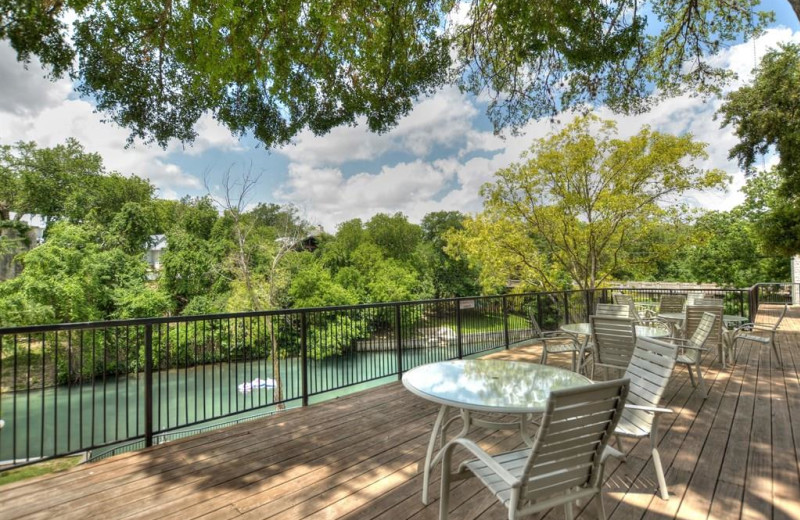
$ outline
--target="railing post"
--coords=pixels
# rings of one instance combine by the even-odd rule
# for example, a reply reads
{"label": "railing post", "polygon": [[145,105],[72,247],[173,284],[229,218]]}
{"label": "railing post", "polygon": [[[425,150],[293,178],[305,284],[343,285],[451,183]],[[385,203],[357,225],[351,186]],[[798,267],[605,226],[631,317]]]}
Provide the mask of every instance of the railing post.
{"label": "railing post", "polygon": [[153,361],[152,338],[153,335],[152,324],[145,324],[145,400],[144,409],[145,447],[151,447],[153,444]]}
{"label": "railing post", "polygon": [[505,348],[509,350],[510,346],[509,329],[508,316],[507,299],[506,295],[503,295],[502,298],[503,326],[504,328],[504,336]]}
{"label": "railing post", "polygon": [[403,372],[402,351],[402,336],[401,332],[402,328],[401,311],[399,304],[395,304],[395,308],[396,344],[397,368],[398,372],[398,380],[402,379]]}
{"label": "railing post", "polygon": [[458,359],[463,359],[462,329],[461,316],[461,299],[456,302],[456,308],[457,342],[457,351]]}
{"label": "railing post", "polygon": [[586,317],[585,321],[589,322],[589,317],[592,313],[594,296],[594,290],[586,290],[585,295],[586,313]]}
{"label": "railing post", "polygon": [[759,292],[759,284],[754,284],[756,285],[752,286],[749,292],[749,303],[748,316],[750,323],[755,322],[758,310]]}
{"label": "railing post", "polygon": [[307,317],[305,312],[301,311],[300,317],[301,333],[301,396],[302,406],[308,406],[309,401],[308,382],[308,366],[307,343]]}
{"label": "railing post", "polygon": [[743,306],[744,302],[743,293],[740,289],[738,292],[739,298],[739,315],[743,317]]}
{"label": "railing post", "polygon": [[564,323],[566,324],[570,323],[569,300],[568,292],[567,291],[563,291],[562,293],[564,298]]}
{"label": "railing post", "polygon": [[536,296],[537,306],[537,320],[540,325],[540,327],[543,323],[543,311],[542,307],[541,294],[537,292]]}

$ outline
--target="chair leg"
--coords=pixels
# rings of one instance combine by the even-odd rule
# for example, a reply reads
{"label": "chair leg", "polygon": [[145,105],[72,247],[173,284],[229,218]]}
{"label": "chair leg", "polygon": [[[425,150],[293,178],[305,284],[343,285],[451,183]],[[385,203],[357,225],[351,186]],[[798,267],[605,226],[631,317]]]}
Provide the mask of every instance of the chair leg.
{"label": "chair leg", "polygon": [[573,351],[572,354],[572,370],[573,372],[577,372],[578,371],[577,362],[577,352]]}
{"label": "chair leg", "polygon": [[773,336],[770,341],[771,347],[776,357],[778,365],[779,368],[783,368],[782,366],[782,362],[778,348]]}
{"label": "chair leg", "polygon": [[439,520],[447,520],[449,511],[449,492],[451,476],[450,471],[450,466],[452,453],[452,449],[446,449],[443,456],[442,463],[442,471],[440,497]]}
{"label": "chair leg", "polygon": [[546,364],[547,360],[547,346],[543,344],[543,349],[542,354],[540,360],[540,364]]}
{"label": "chair leg", "polygon": [[695,387],[697,386],[696,381],[695,383],[693,372],[692,365],[687,365],[688,373],[689,373],[690,381],[692,386]]}
{"label": "chair leg", "polygon": [[[616,447],[619,452],[624,454],[624,452],[622,447],[621,440],[619,435],[615,435],[614,438]],[[625,459],[623,459],[623,462],[625,462]]]}
{"label": "chair leg", "polygon": [[699,387],[704,399],[708,398],[708,394],[702,374],[699,359],[696,363],[695,368],[697,370],[697,374],[699,383]]}
{"label": "chair leg", "polygon": [[652,425],[652,429],[650,434],[651,454],[659,486],[660,495],[663,500],[669,500],[669,495],[664,474],[659,452],[657,448],[658,434],[658,416],[657,413]]}
{"label": "chair leg", "polygon": [[566,520],[574,520],[573,506],[572,502],[568,502],[564,504],[565,512],[565,516]]}
{"label": "chair leg", "polygon": [[602,491],[597,493],[595,499],[596,505],[598,518],[601,520],[606,520],[607,518],[604,506],[602,495]]}

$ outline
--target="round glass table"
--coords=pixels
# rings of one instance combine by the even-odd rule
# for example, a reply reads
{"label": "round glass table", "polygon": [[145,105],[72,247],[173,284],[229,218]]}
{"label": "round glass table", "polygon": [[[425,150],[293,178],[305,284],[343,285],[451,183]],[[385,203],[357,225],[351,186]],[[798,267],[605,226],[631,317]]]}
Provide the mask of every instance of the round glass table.
{"label": "round glass table", "polygon": [[[455,437],[465,437],[472,425],[495,429],[508,428],[519,429],[524,441],[531,446],[532,441],[528,431],[529,415],[543,412],[551,390],[581,386],[591,384],[591,380],[580,374],[556,367],[522,362],[477,359],[446,361],[419,366],[405,373],[402,379],[404,386],[412,393],[424,399],[440,404],[441,408],[434,424],[426,454],[423,478],[423,503],[427,504],[430,470],[440,460],[448,426],[457,419],[462,419],[462,429]],[[520,416],[518,421],[509,423],[489,421],[472,416],[472,412],[486,412],[500,414],[516,414]],[[437,437],[441,443],[438,454],[433,454]],[[458,410],[457,415],[448,418],[452,410]]]}

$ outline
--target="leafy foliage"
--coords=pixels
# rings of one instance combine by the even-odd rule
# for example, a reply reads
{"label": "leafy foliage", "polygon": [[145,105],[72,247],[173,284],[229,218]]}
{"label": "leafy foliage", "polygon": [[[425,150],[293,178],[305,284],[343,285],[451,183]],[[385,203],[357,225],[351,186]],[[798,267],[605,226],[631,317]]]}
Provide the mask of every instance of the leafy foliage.
{"label": "leafy foliage", "polygon": [[[321,135],[336,126],[355,124],[363,117],[372,131],[385,132],[410,110],[415,99],[453,82],[476,94],[490,94],[489,114],[498,129],[596,101],[627,112],[643,111],[654,88],[668,96],[677,92],[714,92],[727,75],[706,58],[727,44],[758,33],[772,15],[757,12],[758,0],[708,0],[680,3],[666,0],[605,2],[599,0],[534,2],[473,0],[459,5],[452,0],[407,0],[400,2],[353,0],[333,3],[316,0],[153,2],[137,0],[69,0],[58,2],[0,0],[0,38],[8,40],[23,62],[36,55],[55,78],[70,75],[78,79],[77,88],[114,121],[130,130],[132,136],[165,145],[172,137],[186,142],[196,138],[195,122],[207,112],[237,135],[250,134],[269,147],[283,144],[305,129]],[[69,27],[63,20],[68,12],[75,21]]]}
{"label": "leafy foliage", "polygon": [[485,245],[490,237],[463,242],[475,251],[487,247],[507,257],[506,264],[524,266],[548,287],[559,287],[551,266],[555,265],[582,289],[593,289],[611,276],[614,271],[627,264],[649,262],[653,252],[642,251],[635,257],[628,254],[666,213],[659,204],[687,191],[722,187],[727,179],[720,170],[703,170],[692,165],[692,161],[705,157],[704,145],[693,141],[691,134],[679,137],[653,131],[646,127],[627,140],[617,139],[615,123],[588,116],[577,119],[558,133],[536,141],[525,157],[526,161],[495,172],[495,182],[483,185],[484,211],[478,227],[499,239],[502,243]]}
{"label": "leafy foliage", "polygon": [[800,253],[800,121],[797,116],[800,111],[800,44],[786,44],[766,53],[757,69],[753,83],[729,94],[720,112],[723,116],[723,126],[732,124],[740,142],[731,149],[730,158],[737,158],[740,165],[752,174],[757,157],[768,153],[774,147],[781,160],[775,169],[782,181],[776,194],[768,203],[770,210],[760,221],[761,229],[767,248],[785,254]]}

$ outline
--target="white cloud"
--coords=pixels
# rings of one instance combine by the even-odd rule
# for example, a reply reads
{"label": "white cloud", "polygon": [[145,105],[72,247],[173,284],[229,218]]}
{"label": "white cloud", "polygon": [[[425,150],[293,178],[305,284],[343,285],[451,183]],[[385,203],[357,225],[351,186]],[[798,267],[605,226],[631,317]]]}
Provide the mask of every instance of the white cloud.
{"label": "white cloud", "polygon": [[125,149],[128,131],[112,123],[104,123],[102,115],[95,112],[92,103],[73,95],[73,85],[67,80],[51,81],[45,78],[45,72],[34,58],[27,69],[16,61],[15,53],[6,42],[0,42],[0,114],[0,142],[33,141],[43,148],[63,143],[69,137],[77,139],[88,152],[96,152],[101,155],[107,169],[149,178],[158,189],[160,197],[177,198],[188,191],[200,190],[204,186],[200,178],[183,170],[172,158],[175,154],[195,155],[212,150],[235,152],[243,150],[237,139],[208,115],[204,115],[197,123],[198,138],[192,146],[183,147],[177,142],[170,143],[166,150],[138,142]]}
{"label": "white cloud", "polygon": [[446,161],[429,163],[418,160],[412,162],[383,167],[375,174],[363,172],[346,178],[338,168],[316,168],[307,165],[295,164],[290,165],[288,181],[276,193],[276,198],[285,202],[291,202],[306,209],[309,219],[332,231],[338,223],[354,218],[368,219],[378,212],[392,213],[401,211],[417,222],[427,213],[438,209],[436,197],[454,177],[454,171]]}
{"label": "white cloud", "polygon": [[22,117],[33,117],[46,108],[56,105],[70,94],[71,87],[68,81],[51,82],[44,77],[45,73],[36,57],[32,58],[30,65],[26,67],[16,60],[16,53],[6,41],[0,41],[0,99],[0,113],[7,113]]}
{"label": "white cloud", "polygon": [[324,136],[316,136],[307,130],[296,137],[293,143],[282,148],[278,152],[288,157],[290,161],[316,167],[324,165],[339,165],[354,161],[366,161],[375,160],[390,152],[397,151],[410,154],[419,158],[425,158],[443,148],[461,147],[468,142],[470,150],[476,150],[496,148],[496,143],[483,137],[473,126],[473,120],[479,113],[478,108],[454,87],[445,89],[420,101],[409,115],[402,119],[394,129],[382,135],[370,133],[363,118],[357,126],[336,128]]}

